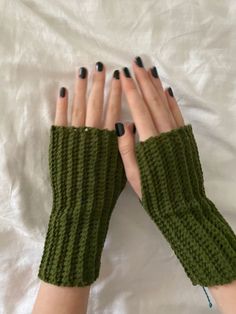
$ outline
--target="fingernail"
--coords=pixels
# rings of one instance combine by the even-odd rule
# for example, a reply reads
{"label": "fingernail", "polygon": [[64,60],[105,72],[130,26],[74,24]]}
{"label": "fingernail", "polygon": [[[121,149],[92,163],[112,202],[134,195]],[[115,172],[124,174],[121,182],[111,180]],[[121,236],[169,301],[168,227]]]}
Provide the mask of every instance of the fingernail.
{"label": "fingernail", "polygon": [[119,70],[115,70],[113,74],[113,77],[118,80],[120,79],[120,75]]}
{"label": "fingernail", "polygon": [[100,72],[103,70],[103,63],[99,61],[99,62],[96,63],[96,70]]}
{"label": "fingernail", "polygon": [[123,70],[124,73],[127,78],[131,78],[131,75],[129,69],[126,67],[124,67]]}
{"label": "fingernail", "polygon": [[171,87],[168,87],[167,92],[168,90],[169,95],[172,97],[174,97],[173,91]]}
{"label": "fingernail", "polygon": [[133,125],[133,134],[137,133],[136,132],[136,127],[134,123]]}
{"label": "fingernail", "polygon": [[123,123],[116,123],[115,126],[117,136],[122,136],[125,132],[124,126]]}
{"label": "fingernail", "polygon": [[143,64],[142,60],[140,56],[138,56],[135,58],[135,62],[139,67],[143,68],[144,67]]}
{"label": "fingernail", "polygon": [[60,97],[64,98],[66,94],[66,88],[64,87],[63,86],[60,90]]}
{"label": "fingernail", "polygon": [[87,75],[87,69],[85,67],[81,67],[79,70],[79,77],[83,79],[85,79]]}
{"label": "fingernail", "polygon": [[154,65],[151,69],[151,73],[154,78],[159,78],[158,72],[156,67]]}

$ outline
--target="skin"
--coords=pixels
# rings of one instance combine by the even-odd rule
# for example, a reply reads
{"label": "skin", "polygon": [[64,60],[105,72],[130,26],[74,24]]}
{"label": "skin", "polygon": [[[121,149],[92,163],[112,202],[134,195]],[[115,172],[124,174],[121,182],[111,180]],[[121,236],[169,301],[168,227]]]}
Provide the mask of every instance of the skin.
{"label": "skin", "polygon": [[[63,126],[72,125],[76,127],[83,126],[88,126],[113,130],[115,123],[119,121],[121,110],[121,87],[124,92],[140,141],[144,141],[151,136],[158,135],[163,132],[167,132],[175,128],[185,125],[183,117],[175,98],[170,96],[167,90],[163,88],[161,80],[152,76],[150,69],[140,68],[133,60],[132,67],[136,81],[132,78],[126,78],[123,72],[120,73],[120,80],[112,79],[109,98],[106,112],[104,112],[104,100],[105,66],[102,72],[93,71],[93,85],[86,104],[87,79],[80,79],[76,74],[74,93],[71,122],[67,120],[68,100],[68,90],[64,98],[58,97],[56,109],[56,115],[54,124]],[[90,287],[58,287],[41,281],[40,287],[34,307],[33,314],[50,314],[54,313],[63,314],[86,314],[89,295]],[[141,190],[140,174],[135,154],[135,138],[133,132],[133,123],[124,122],[125,133],[118,138],[119,149],[123,161],[128,181],[139,198],[142,199]],[[219,308],[223,314],[236,314],[236,280],[231,283],[220,286],[208,287]]]}

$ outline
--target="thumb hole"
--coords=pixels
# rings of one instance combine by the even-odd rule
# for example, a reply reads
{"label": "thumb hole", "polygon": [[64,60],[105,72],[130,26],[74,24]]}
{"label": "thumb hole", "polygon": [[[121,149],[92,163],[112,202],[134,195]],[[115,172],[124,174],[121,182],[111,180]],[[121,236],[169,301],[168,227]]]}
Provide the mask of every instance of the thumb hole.
{"label": "thumb hole", "polygon": [[123,162],[126,174],[127,179],[133,189],[137,195],[141,198],[141,188],[140,173],[136,157],[135,150],[135,139],[133,131],[133,125],[135,124],[126,122],[125,124],[124,122],[124,133],[123,135],[118,137],[118,143],[119,149]]}

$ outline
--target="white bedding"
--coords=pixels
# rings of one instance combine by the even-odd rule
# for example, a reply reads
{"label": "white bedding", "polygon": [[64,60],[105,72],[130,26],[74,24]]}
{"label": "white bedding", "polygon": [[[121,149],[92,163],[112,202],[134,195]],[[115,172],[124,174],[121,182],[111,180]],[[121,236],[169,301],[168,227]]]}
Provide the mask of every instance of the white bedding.
{"label": "white bedding", "polygon": [[[84,64],[90,71],[96,61],[104,61],[107,67],[107,91],[113,70],[128,65],[134,56],[141,55],[147,67],[155,63],[165,85],[171,85],[178,100],[186,121],[192,123],[198,144],[204,172],[206,189],[209,196],[216,204],[236,232],[236,199],[235,195],[236,153],[236,85],[236,4],[234,0],[202,0],[182,1],[140,0],[126,1],[96,0],[50,1],[0,0],[0,151],[0,250],[0,314],[30,314],[39,286],[37,273],[42,251],[52,202],[47,160],[49,128],[53,121],[55,110],[55,101],[59,86],[64,85],[72,91],[75,68]],[[201,287],[193,287],[166,241],[140,205],[135,194],[127,183],[113,213],[102,257],[102,265],[99,280],[92,286],[88,314],[173,314],[218,313],[215,305],[210,311],[206,297]],[[123,120],[130,120],[129,108],[123,101]]]}

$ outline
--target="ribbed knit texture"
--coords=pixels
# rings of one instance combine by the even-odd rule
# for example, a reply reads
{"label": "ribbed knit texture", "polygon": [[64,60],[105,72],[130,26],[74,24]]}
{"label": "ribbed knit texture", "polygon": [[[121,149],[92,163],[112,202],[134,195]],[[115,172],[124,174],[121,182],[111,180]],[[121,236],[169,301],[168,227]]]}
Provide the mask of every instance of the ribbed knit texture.
{"label": "ribbed knit texture", "polygon": [[60,286],[83,286],[88,285],[95,281],[99,274],[101,253],[103,248],[111,214],[117,200],[127,181],[121,157],[118,148],[117,137],[114,130],[100,129],[89,127],[65,127],[52,125],[50,132],[49,157],[49,166],[53,198],[53,204],[41,262],[38,277],[44,281]]}
{"label": "ribbed knit texture", "polygon": [[220,213],[212,201],[205,194],[203,174],[200,162],[198,149],[193,132],[192,126],[190,124],[159,135],[150,137],[145,141],[136,144],[136,152],[141,178],[142,198],[140,202],[159,228],[171,246],[184,268],[187,275],[194,285],[209,286],[226,284],[236,279],[236,237],[232,229]]}

